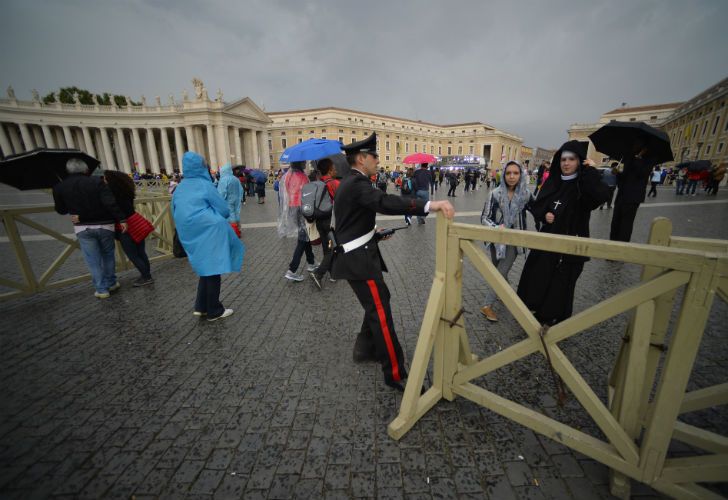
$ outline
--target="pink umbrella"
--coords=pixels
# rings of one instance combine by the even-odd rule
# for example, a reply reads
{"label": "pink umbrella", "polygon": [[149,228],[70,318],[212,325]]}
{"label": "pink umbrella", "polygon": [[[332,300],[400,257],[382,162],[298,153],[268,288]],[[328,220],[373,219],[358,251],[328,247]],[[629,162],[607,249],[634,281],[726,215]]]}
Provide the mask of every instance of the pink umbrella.
{"label": "pink umbrella", "polygon": [[415,153],[408,156],[404,159],[403,163],[408,164],[434,163],[437,161],[436,157],[430,154],[422,153]]}

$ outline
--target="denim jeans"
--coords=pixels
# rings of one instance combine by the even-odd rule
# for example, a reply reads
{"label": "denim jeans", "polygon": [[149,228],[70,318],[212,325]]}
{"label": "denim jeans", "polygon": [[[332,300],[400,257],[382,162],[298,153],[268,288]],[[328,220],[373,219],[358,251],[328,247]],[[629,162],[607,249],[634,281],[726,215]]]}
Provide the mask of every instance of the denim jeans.
{"label": "denim jeans", "polygon": [[687,184],[687,188],[685,193],[686,195],[691,194],[695,194],[696,188],[697,188],[698,180],[694,180],[690,179]]}
{"label": "denim jeans", "polygon": [[294,273],[296,273],[303,255],[305,252],[307,264],[311,265],[315,263],[315,259],[312,247],[309,241],[306,241],[298,239],[296,247],[291,261],[289,265],[289,270]]}
{"label": "denim jeans", "polygon": [[225,309],[219,299],[221,284],[221,275],[213,275],[211,276],[200,276],[199,278],[196,298],[195,303],[195,311],[207,314],[209,320],[210,319],[221,316],[224,313]]}
{"label": "denim jeans", "polygon": [[[424,200],[425,202],[429,201],[429,192],[426,190],[419,190],[415,192],[416,198]],[[418,216],[418,221],[422,223],[424,222],[424,217],[426,217],[426,215],[424,216]]]}
{"label": "denim jeans", "polygon": [[102,293],[108,292],[109,288],[116,283],[115,266],[115,232],[104,229],[86,229],[76,235],[81,250],[91,273],[93,283],[97,292]]}
{"label": "denim jeans", "polygon": [[145,239],[138,243],[135,242],[128,233],[119,233],[118,236],[120,242],[125,253],[134,266],[137,268],[140,273],[142,278],[151,279],[150,264],[148,257],[145,251]]}

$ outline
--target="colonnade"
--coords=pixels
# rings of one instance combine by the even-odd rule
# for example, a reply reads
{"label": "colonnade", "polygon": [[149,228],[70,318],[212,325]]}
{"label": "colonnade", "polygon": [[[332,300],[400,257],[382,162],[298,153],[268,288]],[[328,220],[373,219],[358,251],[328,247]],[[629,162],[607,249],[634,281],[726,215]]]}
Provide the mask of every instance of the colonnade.
{"label": "colonnade", "polygon": [[266,143],[267,135],[264,130],[258,130],[231,125],[208,124],[186,124],[182,126],[98,126],[77,124],[22,123],[0,122],[0,148],[4,157],[41,147],[52,148],[72,148],[79,149],[100,160],[104,168],[123,171],[156,174],[182,171],[181,159],[185,151],[192,150],[201,153],[214,169],[226,163],[243,164],[251,168],[268,169],[270,165]]}

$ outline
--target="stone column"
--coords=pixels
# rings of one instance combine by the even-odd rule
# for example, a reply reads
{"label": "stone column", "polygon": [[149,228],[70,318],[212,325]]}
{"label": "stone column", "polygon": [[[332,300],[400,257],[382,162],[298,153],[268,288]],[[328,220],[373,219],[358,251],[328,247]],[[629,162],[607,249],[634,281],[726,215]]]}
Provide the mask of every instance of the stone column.
{"label": "stone column", "polygon": [[217,130],[217,136],[220,140],[222,147],[220,155],[224,157],[220,160],[220,164],[223,165],[231,162],[230,153],[229,128],[228,126],[223,125],[221,126],[215,127]]}
{"label": "stone column", "polygon": [[104,128],[100,128],[99,130],[101,137],[101,141],[104,152],[106,164],[107,168],[117,170],[113,152],[109,138],[108,133],[108,129]]}
{"label": "stone column", "polygon": [[267,148],[265,142],[265,135],[264,131],[256,131],[257,143],[257,148],[259,156],[260,164],[260,169],[266,172],[270,169],[270,156]]}
{"label": "stone column", "polygon": [[132,165],[130,161],[124,132],[122,128],[117,128],[116,130],[117,142],[116,140],[117,147],[120,153],[121,163],[121,170],[127,173],[131,173],[132,169]]}
{"label": "stone column", "polygon": [[2,149],[2,155],[7,156],[14,154],[14,151],[11,144],[9,139],[5,131],[4,126],[0,122],[0,149]]}
{"label": "stone column", "polygon": [[143,152],[142,145],[139,134],[139,130],[136,128],[132,128],[133,145],[135,161],[137,169],[140,173],[147,173]]}
{"label": "stone column", "polygon": [[260,160],[258,147],[257,140],[257,133],[255,130],[251,130],[250,133],[251,137],[250,141],[251,145],[251,155],[254,166],[250,168],[260,168]]}
{"label": "stone column", "polygon": [[174,170],[173,168],[171,152],[166,128],[160,128],[161,135],[162,149],[162,154],[164,162],[164,173],[170,173]]}
{"label": "stone column", "polygon": [[149,154],[152,172],[156,174],[160,173],[160,169],[157,150],[153,133],[154,129],[150,128],[146,128],[146,134],[148,153]]}
{"label": "stone column", "polygon": [[31,150],[35,147],[27,125],[23,123],[18,124],[20,130],[23,143],[24,143],[25,151]]}
{"label": "stone column", "polygon": [[[191,151],[198,152],[195,142],[194,131],[193,126],[185,126],[185,130],[186,134],[188,149],[186,150]],[[181,163],[181,157],[180,160]]]}
{"label": "stone column", "polygon": [[207,138],[209,153],[209,159],[208,157],[209,164],[213,171],[217,171],[219,166],[215,147],[215,140],[214,127],[210,125],[206,125],[207,134]]}
{"label": "stone column", "polygon": [[86,152],[90,155],[95,157],[96,155],[95,149],[93,143],[90,132],[88,127],[82,127],[82,131],[84,140],[86,147]]}
{"label": "stone column", "polygon": [[46,143],[46,147],[51,148],[56,148],[56,145],[51,131],[49,126],[47,125],[42,125],[41,127],[45,143]]}
{"label": "stone column", "polygon": [[17,128],[11,124],[8,128],[8,132],[13,149],[15,154],[19,154],[19,153],[23,152],[22,144],[20,136]]}
{"label": "stone column", "polygon": [[175,145],[177,157],[179,171],[182,172],[182,161],[184,153],[184,147],[182,139],[181,130],[178,126],[174,128],[175,140]]}
{"label": "stone column", "polygon": [[38,147],[43,147],[43,144],[46,144],[40,128],[36,126],[28,126],[34,143]]}
{"label": "stone column", "polygon": [[71,149],[75,148],[75,142],[74,142],[71,129],[67,126],[63,126],[62,128],[66,145],[67,148]]}
{"label": "stone column", "polygon": [[241,165],[243,162],[242,149],[240,135],[240,130],[236,126],[234,129],[234,141],[235,145],[236,163]]}

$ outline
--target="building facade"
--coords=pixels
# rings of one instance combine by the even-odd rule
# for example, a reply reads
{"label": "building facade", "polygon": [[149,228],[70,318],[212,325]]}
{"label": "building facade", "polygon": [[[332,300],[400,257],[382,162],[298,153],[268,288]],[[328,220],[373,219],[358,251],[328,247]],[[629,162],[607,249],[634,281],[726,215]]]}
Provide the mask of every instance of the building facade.
{"label": "building facade", "polygon": [[177,103],[171,93],[167,104],[163,105],[159,96],[151,106],[142,96],[141,105],[134,105],[128,97],[126,106],[108,105],[82,105],[76,96],[76,104],[43,103],[35,90],[31,101],[19,101],[9,86],[6,99],[0,99],[0,149],[4,157],[41,147],[80,149],[99,159],[105,168],[123,171],[156,174],[182,171],[181,158],[185,151],[192,150],[202,154],[214,170],[226,163],[244,164],[250,168],[270,169],[266,139],[271,119],[248,97],[229,103],[224,102],[220,90],[215,100],[210,99],[202,82],[194,79],[195,94],[192,99],[184,91],[182,101]]}
{"label": "building facade", "polygon": [[333,107],[277,112],[269,112],[268,116],[272,119],[268,134],[269,163],[275,168],[281,167],[279,159],[285,148],[312,138],[323,138],[337,140],[346,144],[364,139],[373,132],[377,132],[380,166],[392,170],[400,170],[405,157],[412,153],[423,152],[440,157],[470,157],[483,158],[487,167],[497,168],[510,159],[520,160],[522,141],[520,137],[480,122],[445,125]]}
{"label": "building facade", "polygon": [[576,124],[572,124],[568,130],[569,140],[576,140],[589,143],[587,156],[600,165],[608,165],[612,160],[607,156],[597,151],[587,136],[611,121],[633,122],[640,121],[656,128],[661,128],[666,121],[683,103],[677,103],[671,103],[652,105],[632,107],[623,106],[603,114],[597,123]]}
{"label": "building facade", "polygon": [[680,162],[696,160],[709,160],[713,165],[717,165],[728,162],[727,146],[728,142],[728,111],[726,107],[728,100],[728,78],[726,78],[686,102],[676,109],[662,124],[662,129],[670,136],[672,150],[676,161],[666,165],[671,166]]}

